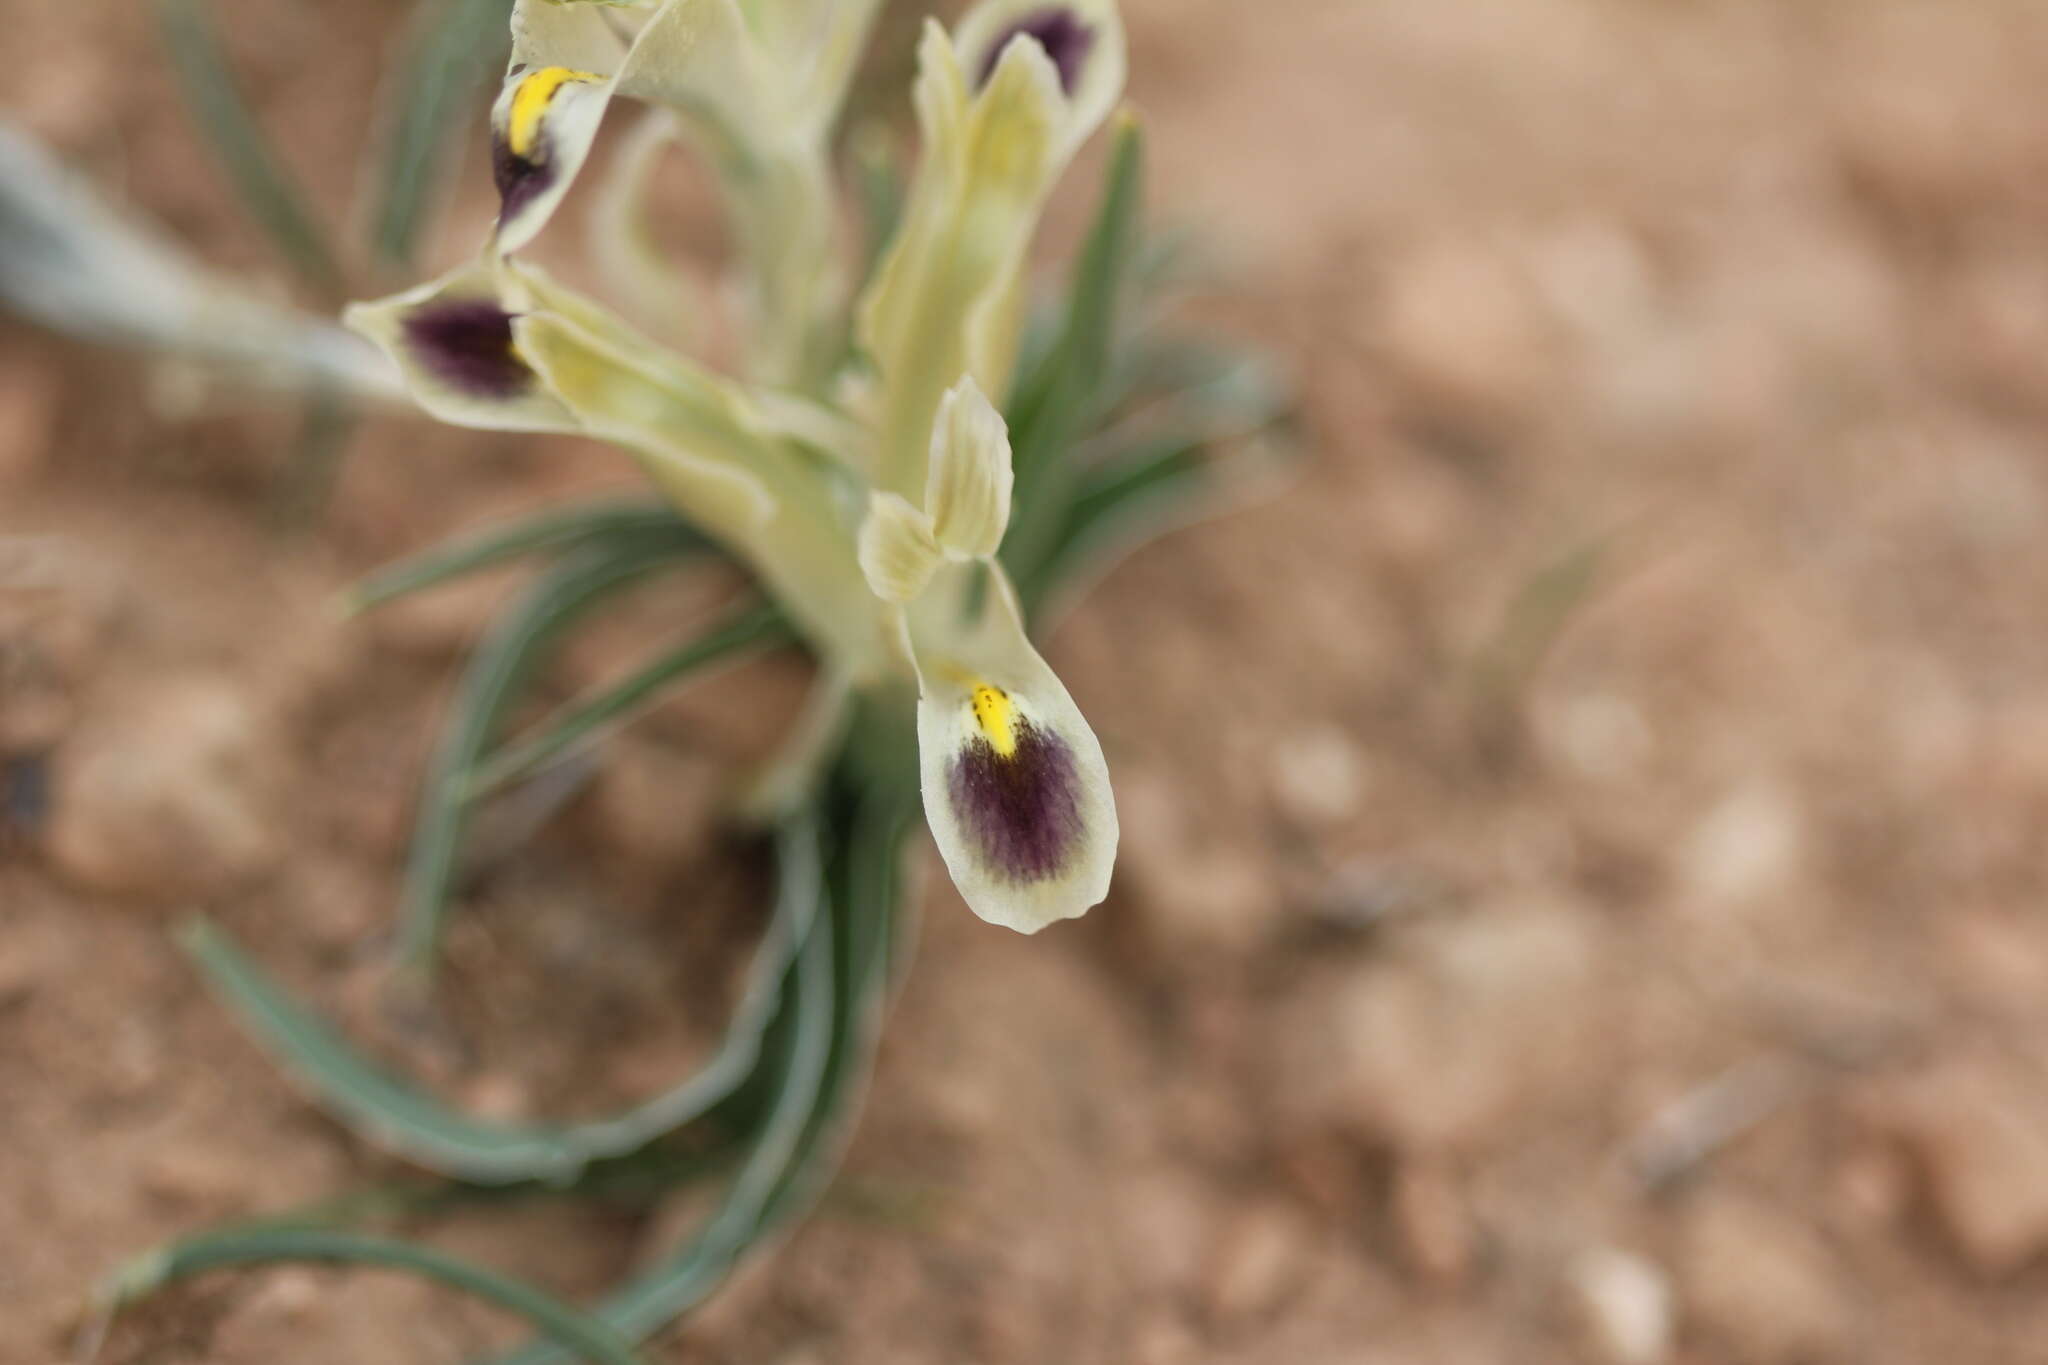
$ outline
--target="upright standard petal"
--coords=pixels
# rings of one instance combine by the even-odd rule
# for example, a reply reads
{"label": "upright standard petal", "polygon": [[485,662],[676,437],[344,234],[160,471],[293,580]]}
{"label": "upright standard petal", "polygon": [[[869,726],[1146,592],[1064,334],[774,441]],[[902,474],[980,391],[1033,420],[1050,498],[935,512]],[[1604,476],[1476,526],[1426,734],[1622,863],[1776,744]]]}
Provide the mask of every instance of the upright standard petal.
{"label": "upright standard petal", "polygon": [[1014,593],[997,565],[979,562],[948,566],[910,609],[908,627],[920,677],[918,728],[923,795],[928,822],[949,872],[971,909],[985,920],[1026,933],[1083,913],[1106,897],[1120,831],[1101,747],[1063,685],[1027,640]]}
{"label": "upright standard petal", "polygon": [[481,265],[469,264],[445,276],[383,300],[353,304],[343,313],[344,323],[382,347],[396,361],[415,399],[432,415],[458,426],[520,431],[571,431],[579,424],[542,382],[520,347],[513,331],[520,307],[505,297],[498,274]]}
{"label": "upright standard petal", "polygon": [[966,372],[989,394],[1006,391],[1016,346],[1016,304],[1024,257],[1046,195],[1061,165],[1057,147],[1065,104],[1056,70],[1042,46],[1022,41],[1007,45],[989,82],[974,94],[945,30],[931,22],[921,43],[915,98],[925,148],[901,228],[859,311],[860,336],[879,373],[879,473],[885,486],[922,506],[932,420],[944,391]]}
{"label": "upright standard petal", "polygon": [[514,61],[492,113],[492,166],[501,207],[494,237],[502,251],[515,251],[530,241],[548,221],[587,156],[614,90],[614,81],[608,74],[557,64],[533,66]]}
{"label": "upright standard petal", "polygon": [[950,556],[960,559],[985,558],[996,554],[1009,521],[1014,478],[1011,448],[1004,420],[969,375],[944,394],[933,424],[926,506],[937,541]]}

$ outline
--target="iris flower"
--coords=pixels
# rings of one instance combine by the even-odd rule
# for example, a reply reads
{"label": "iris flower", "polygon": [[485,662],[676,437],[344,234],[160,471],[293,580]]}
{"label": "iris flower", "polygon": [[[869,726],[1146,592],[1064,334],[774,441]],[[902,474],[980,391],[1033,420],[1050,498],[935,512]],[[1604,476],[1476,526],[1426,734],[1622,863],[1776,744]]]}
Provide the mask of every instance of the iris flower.
{"label": "iris flower", "polygon": [[[925,22],[913,94],[923,151],[896,238],[853,308],[858,364],[842,366],[825,340],[849,301],[833,249],[829,138],[877,0],[517,0],[512,60],[492,117],[493,164],[502,207],[478,259],[408,292],[351,308],[347,320],[395,358],[419,404],[439,419],[470,427],[589,435],[627,451],[685,516],[745,561],[821,659],[818,707],[842,708],[850,691],[915,684],[923,805],[938,848],[969,906],[984,919],[1026,932],[1083,913],[1106,895],[1119,830],[1102,749],[1064,687],[1028,639],[1016,592],[996,558],[1010,517],[1010,440],[991,396],[1007,393],[1018,353],[1025,254],[1045,200],[1067,163],[1118,101],[1125,73],[1124,35],[1113,0],[983,0],[951,30]],[[751,344],[743,376],[724,375],[653,342],[604,305],[564,287],[519,257],[574,186],[609,106],[622,99],[653,106],[658,133],[694,142],[716,168],[741,240]],[[634,197],[647,157],[634,157],[621,194]]]}

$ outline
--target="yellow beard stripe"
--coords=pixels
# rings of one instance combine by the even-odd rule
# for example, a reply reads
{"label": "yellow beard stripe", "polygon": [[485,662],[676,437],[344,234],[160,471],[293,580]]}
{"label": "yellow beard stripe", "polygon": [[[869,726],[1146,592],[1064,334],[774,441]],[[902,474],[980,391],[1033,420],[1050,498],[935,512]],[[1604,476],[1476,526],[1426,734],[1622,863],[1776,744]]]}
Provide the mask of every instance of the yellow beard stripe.
{"label": "yellow beard stripe", "polygon": [[1004,691],[983,682],[972,689],[971,705],[976,721],[982,733],[998,756],[1005,758],[1014,756],[1017,746],[1015,705]]}
{"label": "yellow beard stripe", "polygon": [[507,118],[506,145],[510,152],[523,160],[531,160],[545,114],[550,104],[565,85],[578,82],[598,82],[605,78],[594,74],[557,66],[539,69],[524,77],[514,91]]}

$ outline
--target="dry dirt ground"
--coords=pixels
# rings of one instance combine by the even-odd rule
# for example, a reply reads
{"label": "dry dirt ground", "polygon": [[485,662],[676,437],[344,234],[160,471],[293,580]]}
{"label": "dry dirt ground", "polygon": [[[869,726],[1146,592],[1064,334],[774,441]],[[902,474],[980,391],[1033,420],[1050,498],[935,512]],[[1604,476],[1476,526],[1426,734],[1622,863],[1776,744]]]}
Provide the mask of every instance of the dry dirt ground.
{"label": "dry dirt ground", "polygon": [[[936,884],[858,1140],[818,1215],[656,1354],[689,1365],[1696,1362],[2048,1361],[2048,103],[2048,8],[2029,0],[1129,0],[1136,100],[1154,133],[1156,210],[1201,224],[1238,272],[1215,325],[1273,346],[1299,374],[1314,459],[1280,495],[1139,553],[1059,627],[1049,649],[1112,755],[1127,838],[1112,901],[1082,922],[1027,941],[979,924]],[[154,1240],[397,1173],[301,1102],[203,995],[168,930],[199,908],[383,1047],[370,997],[415,779],[452,668],[503,584],[343,624],[325,606],[352,574],[459,525],[624,475],[603,453],[382,421],[362,433],[316,533],[274,531],[269,492],[292,419],[193,405],[190,383],[19,331],[0,331],[0,748],[11,796],[0,842],[0,1361],[54,1361],[90,1278]],[[447,1031],[393,1053],[479,1109],[546,1113],[646,1091],[684,1063],[757,881],[702,825],[720,774],[761,741],[801,679],[778,662],[664,710],[614,746],[594,789],[489,877],[456,939]],[[7,3],[8,109],[227,266],[275,271],[180,115],[138,7]],[[441,1362],[506,1338],[502,1320],[393,1277],[288,1271],[213,1280],[115,1334],[111,1362]],[[378,62],[403,6],[224,3],[252,87],[329,211],[346,205]],[[621,1275],[687,1213],[535,1208],[418,1229],[575,1294]],[[661,597],[570,655],[558,685],[597,676],[699,604]],[[439,260],[452,260],[482,215],[474,163]]]}

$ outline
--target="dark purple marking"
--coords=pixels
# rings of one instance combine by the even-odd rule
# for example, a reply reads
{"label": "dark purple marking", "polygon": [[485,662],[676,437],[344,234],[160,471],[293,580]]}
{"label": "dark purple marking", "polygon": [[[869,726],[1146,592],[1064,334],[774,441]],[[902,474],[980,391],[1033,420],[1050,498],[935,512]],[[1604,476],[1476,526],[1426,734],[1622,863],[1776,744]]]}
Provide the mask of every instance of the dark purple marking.
{"label": "dark purple marking", "polygon": [[983,861],[1010,882],[1027,883],[1048,879],[1064,869],[1083,831],[1079,784],[1071,750],[1060,738],[1018,720],[1014,752],[1005,758],[985,739],[977,736],[950,766],[948,793]]}
{"label": "dark purple marking", "polygon": [[1048,6],[1029,13],[1000,30],[982,58],[976,89],[986,85],[999,63],[1002,53],[1013,39],[1027,34],[1039,43],[1054,63],[1064,92],[1071,97],[1079,83],[1083,69],[1096,41],[1096,29],[1082,21],[1074,11],[1064,6]]}
{"label": "dark purple marking", "polygon": [[546,159],[547,142],[544,134],[534,147],[536,160],[515,155],[503,139],[493,139],[493,178],[501,199],[500,224],[512,218],[553,184],[555,172]]}
{"label": "dark purple marking", "polygon": [[404,320],[405,341],[420,365],[442,382],[479,398],[514,399],[532,383],[534,375],[513,346],[512,316],[490,299],[472,298],[434,302],[422,306]]}

